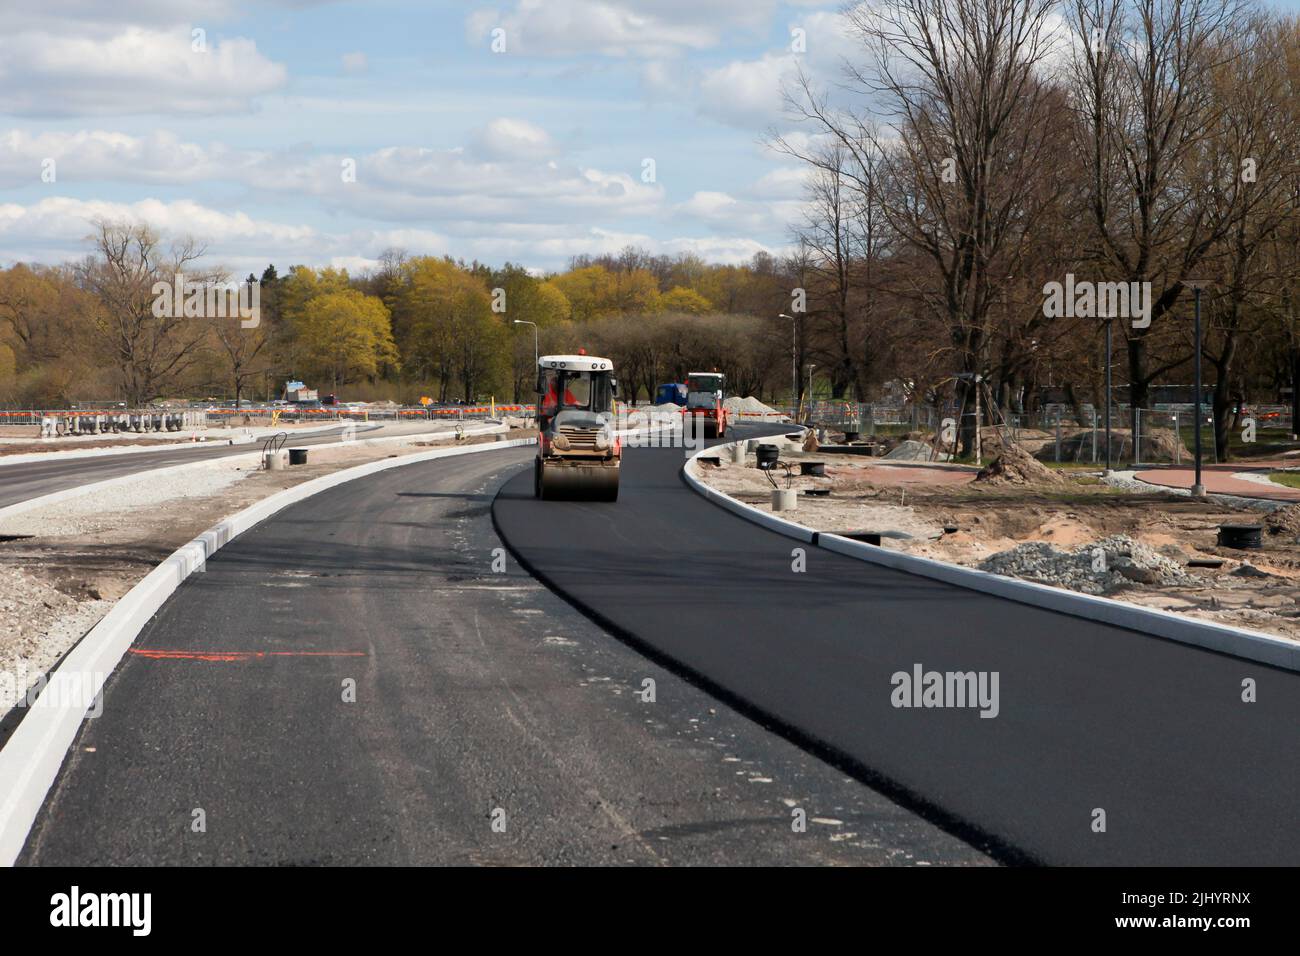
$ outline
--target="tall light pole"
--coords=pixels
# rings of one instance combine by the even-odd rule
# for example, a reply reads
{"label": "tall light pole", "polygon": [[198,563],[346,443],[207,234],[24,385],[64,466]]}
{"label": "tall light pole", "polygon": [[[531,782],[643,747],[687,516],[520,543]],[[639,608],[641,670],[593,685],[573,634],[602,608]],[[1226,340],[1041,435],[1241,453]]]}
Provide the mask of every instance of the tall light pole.
{"label": "tall light pole", "polygon": [[1202,290],[1209,284],[1207,280],[1195,280],[1183,279],[1182,284],[1194,290],[1194,393],[1194,417],[1195,421],[1194,444],[1195,470],[1191,496],[1195,498],[1205,498],[1205,490],[1202,479],[1202,350],[1201,301]]}
{"label": "tall light pole", "polygon": [[791,354],[792,366],[792,389],[791,393],[792,417],[797,417],[797,395],[799,388],[798,384],[797,361],[796,317],[781,312],[777,318],[791,319],[792,328],[792,350]]}
{"label": "tall light pole", "polygon": [[813,402],[813,371],[817,366],[811,363],[807,366],[808,370],[808,381],[809,403],[809,420],[811,420],[811,410]]}
{"label": "tall light pole", "polygon": [[534,370],[537,366],[539,357],[539,348],[538,327],[536,323],[530,321],[513,319],[514,324],[520,324],[529,325],[534,328],[535,343]]}
{"label": "tall light pole", "polygon": [[1112,394],[1112,334],[1113,318],[1108,316],[1105,320],[1105,350],[1106,354],[1104,387],[1105,395],[1104,427],[1105,433],[1105,468],[1104,475],[1108,477],[1111,473],[1111,416]]}

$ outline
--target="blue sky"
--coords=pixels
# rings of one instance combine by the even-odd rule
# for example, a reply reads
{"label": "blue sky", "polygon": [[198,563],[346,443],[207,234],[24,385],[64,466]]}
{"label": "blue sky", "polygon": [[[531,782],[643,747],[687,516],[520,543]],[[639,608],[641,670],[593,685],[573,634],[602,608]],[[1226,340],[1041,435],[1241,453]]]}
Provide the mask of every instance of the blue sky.
{"label": "blue sky", "polygon": [[[780,252],[799,213],[800,169],[762,144],[768,129],[797,130],[781,111],[781,82],[798,64],[824,84],[836,81],[843,58],[855,52],[834,4],[811,0],[421,0],[261,0],[6,0],[6,32],[0,35],[0,262],[65,260],[86,254],[90,218],[144,218],[169,236],[192,235],[210,246],[209,261],[238,271],[300,262],[363,269],[388,247],[554,270],[575,254],[614,251],[631,242],[659,252],[694,251],[713,261],[742,261],[761,249]],[[794,27],[806,34],[805,52],[790,51]],[[491,50],[494,29],[504,30],[505,52]],[[645,159],[655,161],[654,182],[642,180]],[[355,182],[343,181],[347,161],[356,162]],[[200,49],[194,50],[195,29],[206,31]]]}

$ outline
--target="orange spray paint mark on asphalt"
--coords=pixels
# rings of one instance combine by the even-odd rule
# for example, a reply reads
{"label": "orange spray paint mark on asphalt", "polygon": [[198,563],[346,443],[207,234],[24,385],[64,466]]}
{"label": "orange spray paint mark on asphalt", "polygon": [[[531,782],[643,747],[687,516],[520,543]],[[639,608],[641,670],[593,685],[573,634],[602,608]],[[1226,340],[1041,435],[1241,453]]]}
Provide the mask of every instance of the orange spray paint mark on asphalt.
{"label": "orange spray paint mark on asphalt", "polygon": [[362,657],[367,656],[366,652],[330,651],[245,651],[234,650],[191,651],[131,648],[128,653],[138,656],[158,660],[190,660],[216,662],[241,662],[255,659],[277,657]]}

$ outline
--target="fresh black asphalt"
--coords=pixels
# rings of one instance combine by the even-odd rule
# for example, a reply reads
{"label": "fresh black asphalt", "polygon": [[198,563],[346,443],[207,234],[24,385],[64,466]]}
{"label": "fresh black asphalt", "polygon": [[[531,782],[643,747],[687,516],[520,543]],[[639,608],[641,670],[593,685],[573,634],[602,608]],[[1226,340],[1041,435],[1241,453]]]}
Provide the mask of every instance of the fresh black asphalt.
{"label": "fresh black asphalt", "polygon": [[[987,856],[669,672],[603,631],[523,571],[495,535],[489,511],[497,489],[514,472],[530,473],[531,448],[475,454],[404,466],[331,489],[281,512],[230,543],[184,584],[146,628],[106,686],[102,716],[86,722],[33,828],[20,863],[49,865],[188,864],[988,864]],[[672,543],[587,536],[585,519],[548,545],[581,557],[593,582],[612,586],[618,566],[627,567],[643,591],[642,606],[673,608],[677,597],[654,562]],[[633,453],[628,468],[627,520],[636,528],[641,470],[652,458]],[[561,512],[529,499],[535,521],[552,525]],[[695,498],[681,488],[673,507],[694,508]],[[730,628],[724,603],[709,628]]]}
{"label": "fresh black asphalt", "polygon": [[[575,605],[646,652],[857,774],[891,790],[960,833],[983,835],[1008,859],[1057,864],[1168,865],[1295,865],[1300,862],[1300,674],[967,590],[806,546],[734,516],[687,489],[679,475],[685,456],[678,448],[630,451],[617,504],[534,501],[528,472],[509,480],[494,502],[494,522],[514,553]],[[984,719],[972,708],[901,708],[892,704],[893,675],[920,664],[925,671],[998,673],[1000,696],[998,716]],[[1255,681],[1257,702],[1243,701],[1243,681]],[[800,547],[806,551],[806,572],[793,571]]]}

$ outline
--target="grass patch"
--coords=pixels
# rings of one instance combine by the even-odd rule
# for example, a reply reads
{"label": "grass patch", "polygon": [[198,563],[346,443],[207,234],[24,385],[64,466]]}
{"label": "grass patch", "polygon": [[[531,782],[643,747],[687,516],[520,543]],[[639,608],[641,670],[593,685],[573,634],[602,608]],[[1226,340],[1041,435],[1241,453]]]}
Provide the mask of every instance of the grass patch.
{"label": "grass patch", "polygon": [[1300,473],[1294,472],[1274,472],[1269,475],[1270,480],[1280,485],[1290,488],[1300,489]]}

